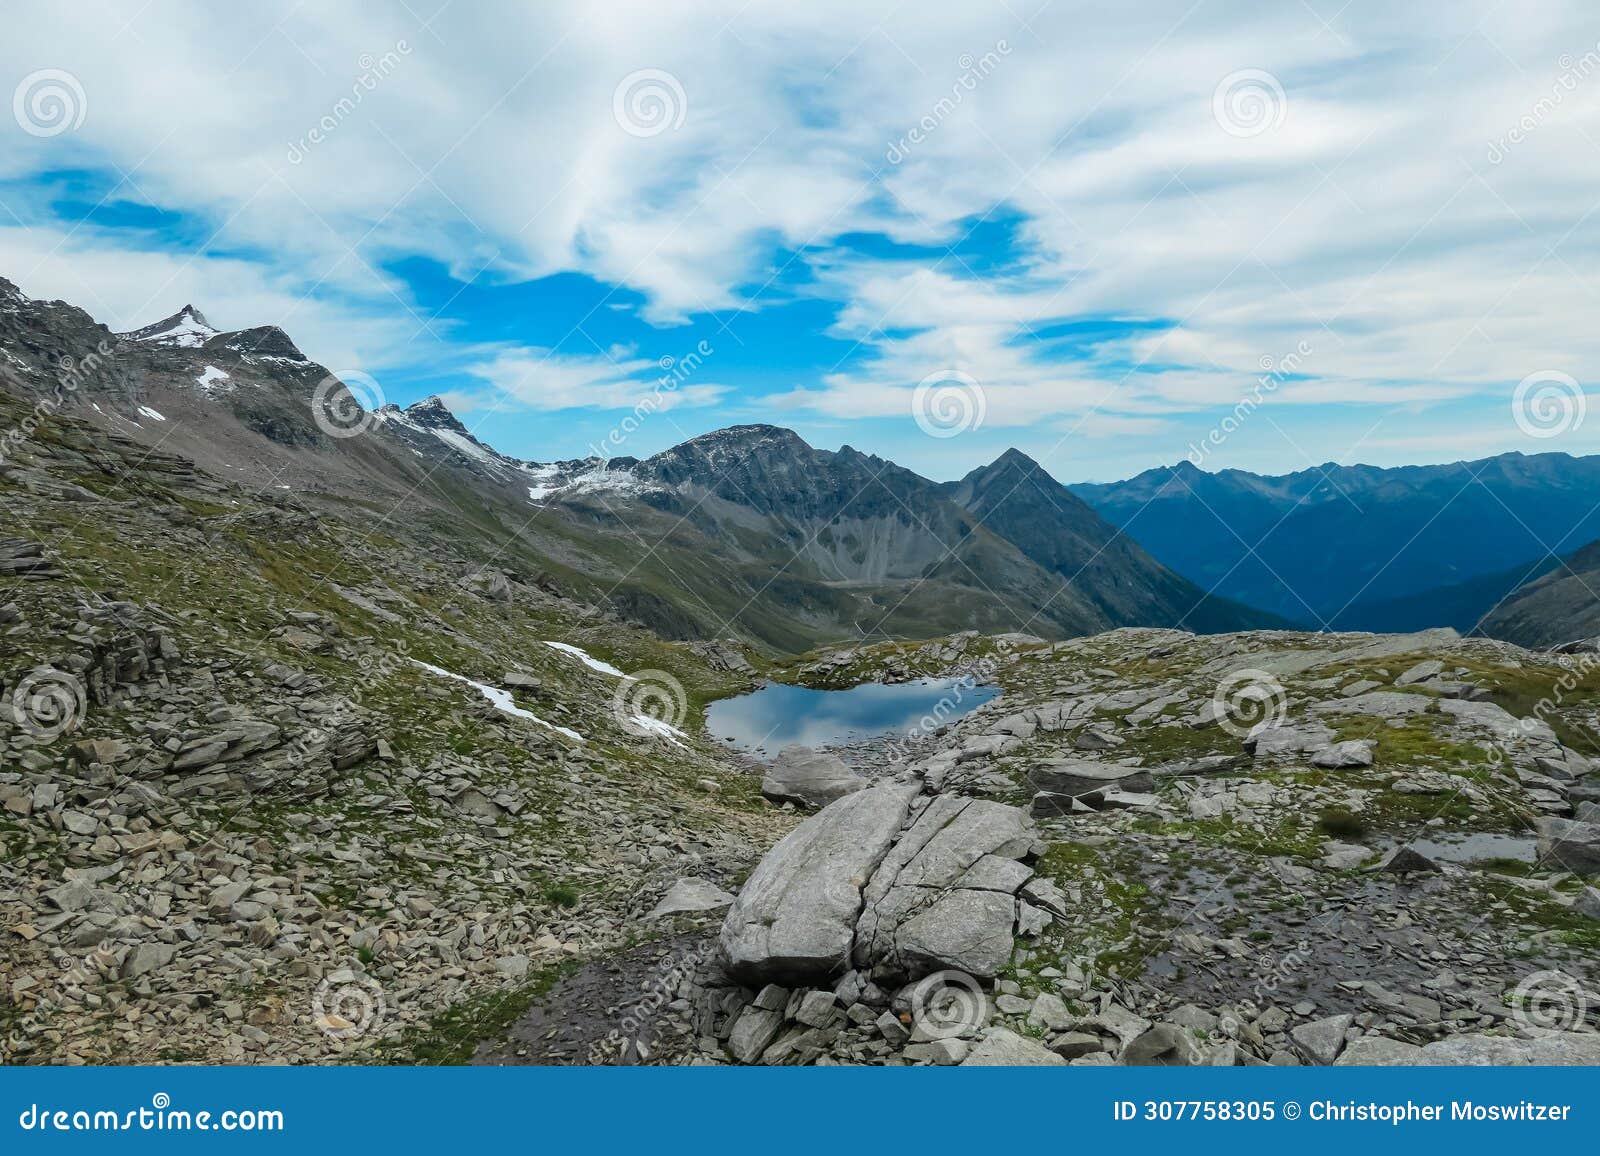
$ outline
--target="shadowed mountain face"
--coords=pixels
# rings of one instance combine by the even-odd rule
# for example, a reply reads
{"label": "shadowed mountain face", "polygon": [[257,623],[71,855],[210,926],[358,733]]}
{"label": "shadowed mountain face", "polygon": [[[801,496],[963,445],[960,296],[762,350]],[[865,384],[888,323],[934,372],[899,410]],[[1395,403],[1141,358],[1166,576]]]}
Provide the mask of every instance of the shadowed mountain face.
{"label": "shadowed mountain face", "polygon": [[1478,624],[1479,632],[1534,649],[1600,636],[1600,542],[1593,542],[1502,597]]}
{"label": "shadowed mountain face", "polygon": [[[161,322],[118,336],[68,304],[33,302],[0,280],[0,349],[6,350],[6,388],[26,396],[50,397],[124,436],[191,458],[213,474],[336,508],[360,507],[383,531],[470,548],[493,566],[575,594],[674,638],[740,637],[783,652],[864,636],[929,637],[967,629],[1067,637],[1128,625],[1218,630],[1275,624],[1271,617],[1212,598],[1156,561],[1016,450],[958,483],[940,484],[848,446],[834,452],[812,448],[790,430],[764,425],[738,426],[704,435],[649,458],[532,463],[503,455],[477,437],[436,396],[410,406],[362,409],[365,391],[310,361],[275,327],[219,333],[192,304]],[[85,367],[68,391],[59,389],[64,357]]]}
{"label": "shadowed mountain face", "polygon": [[[1233,470],[1207,473],[1186,462],[1145,472],[1122,483],[1075,485],[1072,490],[1179,574],[1229,597],[1306,624],[1337,629],[1418,629],[1458,619],[1476,605],[1481,613],[1530,572],[1600,535],[1600,457],[1510,453],[1480,461],[1390,469],[1332,464],[1274,478]],[[1462,605],[1442,606],[1427,593],[1500,575],[1486,584],[1490,597],[1469,590]]]}

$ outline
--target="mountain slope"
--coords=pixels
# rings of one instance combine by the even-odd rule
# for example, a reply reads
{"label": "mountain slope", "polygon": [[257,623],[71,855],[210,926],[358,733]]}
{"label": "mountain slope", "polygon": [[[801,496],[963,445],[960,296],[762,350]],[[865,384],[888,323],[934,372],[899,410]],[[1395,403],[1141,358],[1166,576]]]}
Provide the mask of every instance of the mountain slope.
{"label": "mountain slope", "polygon": [[1394,600],[1524,567],[1600,537],[1600,457],[1577,458],[1559,452],[1529,456],[1514,452],[1479,461],[1391,469],[1333,464],[1272,478],[1231,469],[1209,474],[1186,462],[1145,472],[1122,483],[1076,485],[1072,490],[1178,573],[1227,597],[1312,625],[1349,629],[1414,629],[1443,623],[1424,601],[1409,620],[1396,620]]}
{"label": "mountain slope", "polygon": [[1505,596],[1478,624],[1482,634],[1536,649],[1600,635],[1600,540],[1568,556],[1555,566]]}
{"label": "mountain slope", "polygon": [[952,500],[980,518],[988,528],[1018,546],[1033,562],[1063,578],[1110,621],[1167,621],[1205,633],[1265,626],[1266,615],[1212,597],[1159,563],[1129,537],[1115,529],[1029,457],[1014,449],[945,488]]}
{"label": "mountain slope", "polygon": [[[221,333],[192,304],[152,325],[118,336],[68,304],[33,302],[0,281],[0,342],[13,389],[25,396],[52,398],[123,436],[192,460],[204,471],[261,490],[288,491],[332,514],[361,513],[375,532],[475,556],[486,568],[571,594],[677,639],[740,638],[784,654],[863,636],[931,637],[966,629],[1073,636],[1125,625],[1186,625],[1210,630],[1269,624],[1267,617],[1218,605],[1142,552],[1035,467],[1036,482],[1000,504],[993,500],[1013,462],[996,462],[990,485],[955,490],[847,446],[836,452],[814,449],[792,432],[772,426],[738,426],[696,438],[649,458],[533,463],[506,456],[475,436],[437,396],[407,407],[362,405],[380,391],[355,375],[349,386],[306,356],[275,326]],[[63,356],[86,368],[68,391],[58,389]]]}

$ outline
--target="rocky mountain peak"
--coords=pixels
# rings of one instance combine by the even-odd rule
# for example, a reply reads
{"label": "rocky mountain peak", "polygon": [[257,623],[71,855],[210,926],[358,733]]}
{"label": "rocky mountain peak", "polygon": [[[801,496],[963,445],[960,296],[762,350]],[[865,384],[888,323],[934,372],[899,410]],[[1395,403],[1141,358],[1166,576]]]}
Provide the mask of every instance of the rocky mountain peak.
{"label": "rocky mountain peak", "polygon": [[405,408],[404,413],[411,421],[428,429],[446,429],[466,436],[469,431],[453,413],[439,395],[430,396]]}
{"label": "rocky mountain peak", "polygon": [[150,325],[118,335],[128,340],[152,342],[188,348],[199,347],[219,333],[193,304],[186,304],[176,313]]}

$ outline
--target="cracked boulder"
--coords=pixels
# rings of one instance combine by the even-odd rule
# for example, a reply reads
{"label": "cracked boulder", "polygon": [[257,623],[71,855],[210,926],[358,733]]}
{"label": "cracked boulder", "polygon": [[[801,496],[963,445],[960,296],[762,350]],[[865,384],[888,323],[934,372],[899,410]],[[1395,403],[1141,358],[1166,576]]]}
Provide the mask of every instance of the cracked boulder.
{"label": "cracked boulder", "polygon": [[756,987],[768,983],[794,984],[847,969],[865,886],[903,829],[920,786],[915,783],[889,783],[857,791],[833,803],[795,828],[768,853],[751,875],[729,911],[721,931],[720,945],[730,977]]}
{"label": "cracked boulder", "polygon": [[758,866],[728,914],[720,940],[730,976],[746,984],[817,982],[853,966],[882,977],[913,978],[951,968],[981,978],[993,977],[1010,961],[1019,922],[1029,929],[1049,920],[1050,913],[1017,897],[1034,875],[1027,862],[1039,849],[1031,820],[1022,811],[996,802],[943,795],[922,803],[917,783],[876,785],[835,802],[796,828]]}

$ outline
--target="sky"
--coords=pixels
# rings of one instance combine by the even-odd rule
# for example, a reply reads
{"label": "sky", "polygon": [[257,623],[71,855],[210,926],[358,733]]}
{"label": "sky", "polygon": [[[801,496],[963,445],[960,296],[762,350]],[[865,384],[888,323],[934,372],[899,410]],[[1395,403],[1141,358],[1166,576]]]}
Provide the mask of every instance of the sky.
{"label": "sky", "polygon": [[1600,453],[1600,415],[1587,415],[1586,385],[1600,377],[1600,14],[1591,3],[1237,3],[837,2],[511,3],[423,0],[338,7],[305,4],[63,3],[12,7],[0,51],[0,241],[0,273],[34,297],[66,299],[122,331],[196,304],[221,329],[280,324],[312,359],[367,380],[400,405],[438,392],[481,439],[520,458],[647,454],[730,423],[781,423],[825,449],[850,444],[943,480],[1018,446],[1063,481],[1110,480],[1179,460],[1279,474],[1327,462],[1399,465],[1524,452]]}

